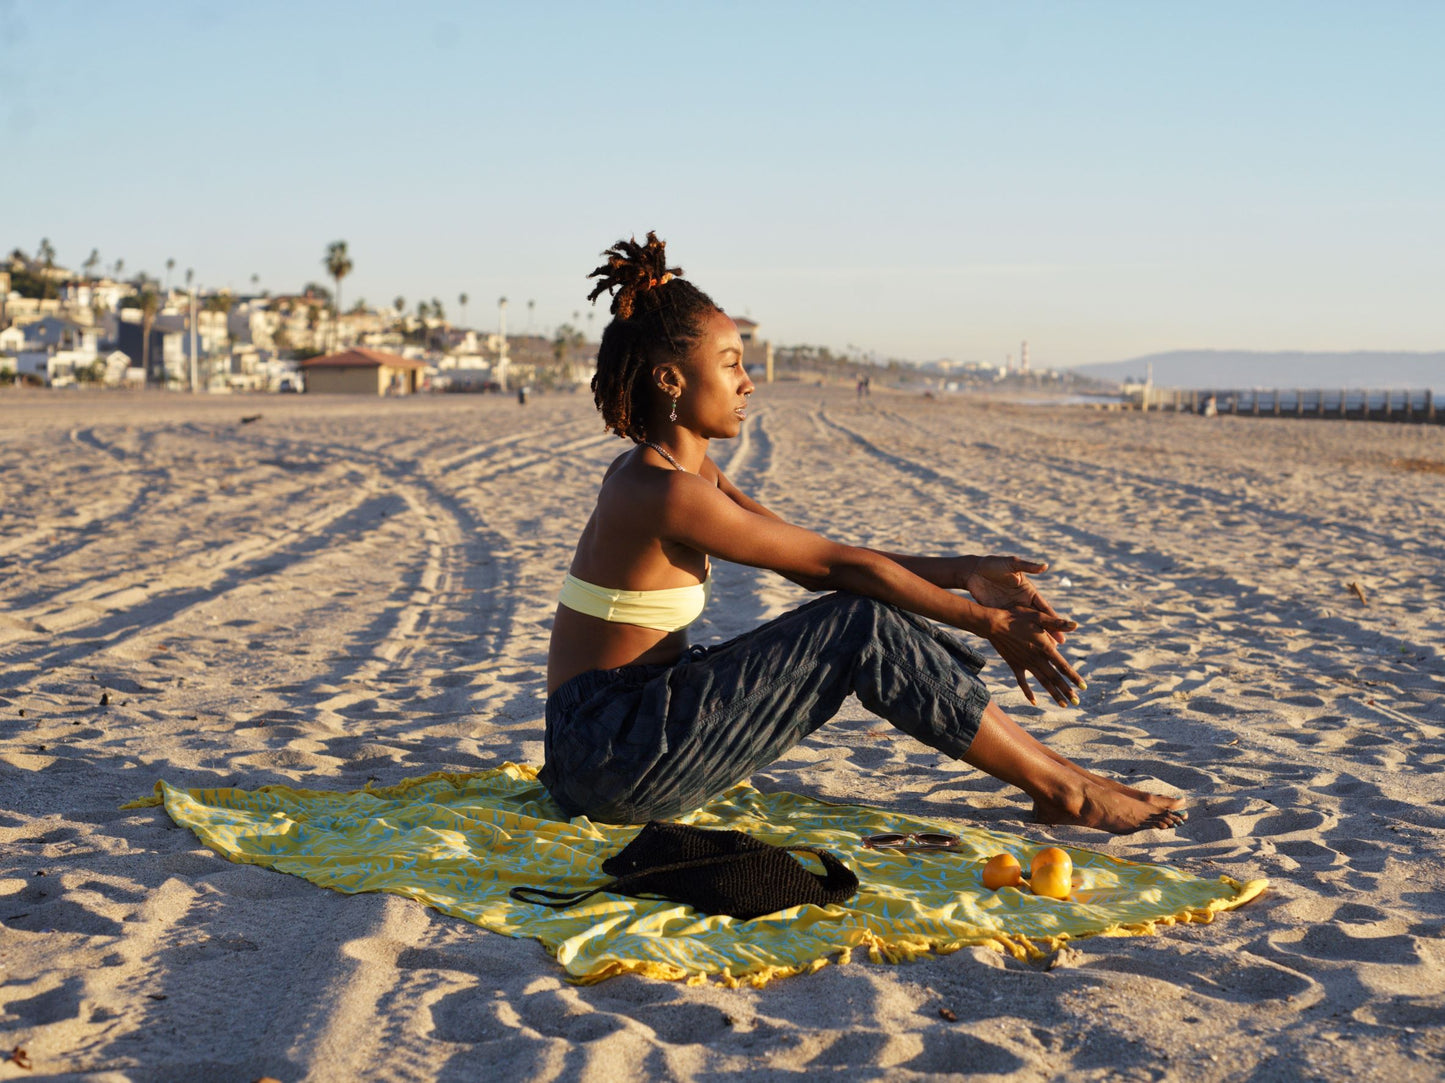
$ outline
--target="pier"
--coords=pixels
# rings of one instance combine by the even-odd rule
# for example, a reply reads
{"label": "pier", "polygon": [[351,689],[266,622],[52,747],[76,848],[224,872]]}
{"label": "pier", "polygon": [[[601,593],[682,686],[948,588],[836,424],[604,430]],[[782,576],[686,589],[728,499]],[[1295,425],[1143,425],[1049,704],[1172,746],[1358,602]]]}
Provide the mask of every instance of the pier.
{"label": "pier", "polygon": [[1445,422],[1445,412],[1432,389],[1381,390],[1367,389],[1284,389],[1276,388],[1192,390],[1147,387],[1133,389],[1127,396],[1129,406],[1136,409],[1212,416],[1224,414],[1263,417],[1327,418],[1405,423],[1438,424]]}

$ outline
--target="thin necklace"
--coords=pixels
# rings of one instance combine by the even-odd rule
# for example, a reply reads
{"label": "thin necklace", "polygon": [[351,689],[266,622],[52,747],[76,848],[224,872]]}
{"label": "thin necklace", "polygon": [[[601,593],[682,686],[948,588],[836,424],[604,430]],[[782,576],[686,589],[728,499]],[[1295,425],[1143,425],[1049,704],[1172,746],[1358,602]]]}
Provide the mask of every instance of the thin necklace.
{"label": "thin necklace", "polygon": [[642,441],[643,445],[653,449],[657,452],[679,471],[688,472],[667,450],[658,444],[650,441]]}

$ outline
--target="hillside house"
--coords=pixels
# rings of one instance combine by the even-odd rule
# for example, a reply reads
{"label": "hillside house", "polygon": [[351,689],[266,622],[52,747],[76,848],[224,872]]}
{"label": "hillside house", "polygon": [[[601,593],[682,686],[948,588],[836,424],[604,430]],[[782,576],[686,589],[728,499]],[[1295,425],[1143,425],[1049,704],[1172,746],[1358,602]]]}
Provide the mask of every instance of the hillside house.
{"label": "hillside house", "polygon": [[38,350],[42,349],[72,351],[93,354],[98,353],[99,329],[59,316],[47,315],[24,326],[27,348]]}

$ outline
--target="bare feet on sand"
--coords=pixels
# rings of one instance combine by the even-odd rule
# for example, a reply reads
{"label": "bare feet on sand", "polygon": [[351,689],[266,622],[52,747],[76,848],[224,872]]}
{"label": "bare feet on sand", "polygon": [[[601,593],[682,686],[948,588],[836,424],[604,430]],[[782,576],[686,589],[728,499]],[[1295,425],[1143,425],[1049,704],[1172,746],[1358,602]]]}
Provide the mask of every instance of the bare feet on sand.
{"label": "bare feet on sand", "polygon": [[[1175,798],[1153,793],[1128,786],[1121,782],[1093,773],[1059,753],[1039,743],[1039,748],[1050,758],[1080,775],[1086,780],[1137,800],[1146,802],[1161,810],[1181,810],[1187,801],[1183,798]],[[1187,812],[1180,811],[1181,819],[1187,819]]]}
{"label": "bare feet on sand", "polygon": [[1180,820],[1188,819],[1188,813],[1183,808],[1187,799],[1170,797],[1138,789],[1117,781],[1093,773],[1072,763],[1075,770],[1087,780],[1138,801],[1143,801],[1160,810],[1177,812]]}
{"label": "bare feet on sand", "polygon": [[1101,785],[1081,776],[1081,785],[1077,793],[1064,800],[1057,801],[1035,798],[1034,817],[1037,822],[1053,825],[1068,825],[1089,827],[1120,834],[1149,829],[1171,829],[1183,822],[1186,814],[1171,808],[1162,808],[1146,799],[1157,795],[1134,796],[1108,784]]}

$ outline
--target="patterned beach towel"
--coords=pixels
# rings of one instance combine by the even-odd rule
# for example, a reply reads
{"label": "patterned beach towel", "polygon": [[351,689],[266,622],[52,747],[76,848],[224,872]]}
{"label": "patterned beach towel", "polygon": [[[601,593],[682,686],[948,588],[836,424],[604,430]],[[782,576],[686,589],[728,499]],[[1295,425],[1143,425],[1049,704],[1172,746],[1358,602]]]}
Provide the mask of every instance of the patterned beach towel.
{"label": "patterned beach towel", "polygon": [[[813,970],[863,949],[873,961],[895,961],[982,944],[1021,958],[1037,957],[1078,936],[1151,934],[1159,925],[1212,921],[1216,913],[1240,906],[1263,891],[1267,881],[1206,880],[1167,866],[1138,864],[1071,847],[1077,887],[1067,902],[1038,897],[1013,888],[986,890],[979,879],[986,858],[1007,850],[1025,866],[1044,843],[947,821],[824,802],[788,793],[764,794],[742,783],[682,820],[702,827],[733,828],[775,844],[823,846],[858,873],[861,891],[845,905],[801,906],[745,922],[726,916],[707,917],[679,904],[599,894],[563,912],[512,900],[508,890],[520,884],[564,891],[595,886],[609,879],[599,866],[636,834],[637,827],[596,824],[582,816],[570,821],[536,780],[536,768],[510,764],[470,774],[437,773],[374,789],[338,793],[288,788],[181,790],[158,781],[155,795],[127,807],[163,804],[175,823],[190,828],[206,846],[232,861],[266,866],[345,893],[384,891],[406,896],[495,932],[540,940],[575,981],[592,982],[629,971],[659,978],[761,985],[772,978]],[[859,839],[873,833],[944,831],[960,836],[959,850],[903,853],[865,849]]]}

